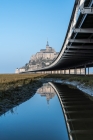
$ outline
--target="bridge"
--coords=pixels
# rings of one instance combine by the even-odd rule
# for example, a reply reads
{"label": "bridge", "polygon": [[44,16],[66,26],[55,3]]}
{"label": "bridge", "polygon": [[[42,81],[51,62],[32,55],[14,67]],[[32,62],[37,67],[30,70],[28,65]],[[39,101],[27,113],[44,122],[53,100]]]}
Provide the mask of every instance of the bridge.
{"label": "bridge", "polygon": [[79,90],[74,88],[69,88],[68,85],[60,84],[62,83],[54,83],[49,82],[49,83],[55,91],[59,99],[63,112],[67,128],[69,139],[70,140],[93,140],[93,109],[93,97],[90,97],[92,96],[86,94]]}
{"label": "bridge", "polygon": [[74,5],[71,17],[67,31],[61,50],[58,56],[49,66],[39,69],[32,71],[33,72],[43,71],[43,72],[47,71],[51,71],[51,73],[54,71],[59,71],[57,70],[64,71],[69,70],[69,75],[71,69],[74,69],[75,74],[76,73],[76,69],[79,69],[84,68],[85,70],[85,75],[86,73],[86,68],[88,68],[88,74],[89,72],[89,67],[92,67],[93,65],[93,0],[76,0]]}

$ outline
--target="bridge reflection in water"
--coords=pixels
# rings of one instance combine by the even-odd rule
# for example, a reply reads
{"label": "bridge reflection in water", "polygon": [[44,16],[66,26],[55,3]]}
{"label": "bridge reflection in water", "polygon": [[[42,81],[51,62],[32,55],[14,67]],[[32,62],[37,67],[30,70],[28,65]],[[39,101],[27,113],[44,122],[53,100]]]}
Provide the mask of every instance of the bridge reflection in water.
{"label": "bridge reflection in water", "polygon": [[67,127],[70,140],[93,140],[93,101],[93,97],[92,97],[73,87],[72,86],[70,87],[67,85],[56,83],[50,83],[50,84],[55,90],[59,98],[63,111]]}
{"label": "bridge reflection in water", "polygon": [[[6,114],[1,116],[0,119],[0,136],[1,140],[20,140],[18,139],[27,140],[57,140],[69,140],[67,139],[74,140],[93,140],[93,104],[92,97],[71,86],[58,83],[50,82],[45,84],[37,90],[37,93],[32,97],[29,92],[27,94],[23,92],[23,95],[26,94],[28,98],[24,98],[24,95],[20,101],[23,103],[18,106],[15,104],[17,107],[17,113],[13,111],[16,109],[15,107],[14,109],[12,104],[13,104],[12,100],[13,99],[6,96],[4,99],[0,100],[0,110],[2,110],[2,114],[4,113],[2,109],[5,107],[8,108],[10,105],[10,107],[7,111],[12,108],[13,109],[10,114],[10,112],[6,112]],[[4,105],[5,100],[7,101],[7,99],[9,100],[5,106]],[[20,96],[17,96],[14,101],[15,102]],[[46,97],[48,104],[48,106],[47,106],[45,98]],[[22,92],[21,95],[22,97]]]}

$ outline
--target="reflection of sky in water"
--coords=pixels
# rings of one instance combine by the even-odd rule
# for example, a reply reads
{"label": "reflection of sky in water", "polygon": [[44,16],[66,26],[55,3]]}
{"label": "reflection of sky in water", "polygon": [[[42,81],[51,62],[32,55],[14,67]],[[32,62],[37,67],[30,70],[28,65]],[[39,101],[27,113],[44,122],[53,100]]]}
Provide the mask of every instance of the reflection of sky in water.
{"label": "reflection of sky in water", "polygon": [[45,97],[41,97],[39,94],[35,94],[31,99],[22,104],[16,108],[14,108],[14,114],[10,113],[6,113],[4,117],[4,115],[0,117],[0,139],[3,140],[53,140],[67,140],[68,138],[67,132],[65,124],[64,117],[62,111],[57,95],[54,96],[49,102],[49,104],[47,104],[46,99]]}

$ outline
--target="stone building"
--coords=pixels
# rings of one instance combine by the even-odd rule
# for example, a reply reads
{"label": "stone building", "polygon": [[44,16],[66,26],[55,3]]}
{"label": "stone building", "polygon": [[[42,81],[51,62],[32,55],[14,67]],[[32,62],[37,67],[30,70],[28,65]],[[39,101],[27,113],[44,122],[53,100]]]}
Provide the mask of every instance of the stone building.
{"label": "stone building", "polygon": [[28,71],[29,71],[42,68],[51,64],[58,55],[58,51],[57,53],[51,46],[50,48],[49,44],[47,40],[46,49],[41,49],[39,53],[38,51],[35,55],[32,55],[30,60],[29,63],[29,67]]}
{"label": "stone building", "polygon": [[18,73],[25,72],[25,67],[20,68],[18,70],[18,67],[15,71],[16,75]]}
{"label": "stone building", "polygon": [[26,63],[24,67],[18,69],[18,67],[15,72],[16,73],[18,73],[27,71],[31,71],[46,67],[47,66],[51,64],[58,55],[58,51],[57,53],[51,46],[50,48],[49,44],[47,40],[46,48],[45,49],[41,49],[39,53],[38,51],[35,55],[32,55],[28,63],[27,64]]}
{"label": "stone building", "polygon": [[31,61],[35,60],[36,61],[38,59],[43,59],[48,60],[46,59],[52,60],[57,57],[58,53],[51,47],[50,48],[49,44],[47,40],[46,49],[41,49],[40,52],[38,52],[34,55],[31,57]]}

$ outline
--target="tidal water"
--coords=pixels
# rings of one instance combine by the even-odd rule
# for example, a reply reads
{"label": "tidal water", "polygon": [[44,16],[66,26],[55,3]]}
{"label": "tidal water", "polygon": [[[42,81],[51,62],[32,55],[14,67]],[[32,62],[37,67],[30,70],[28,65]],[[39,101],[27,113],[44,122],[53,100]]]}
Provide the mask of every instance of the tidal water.
{"label": "tidal water", "polygon": [[0,140],[68,140],[68,135],[64,117],[60,103],[55,91],[48,83],[45,83],[43,86],[38,89],[36,93],[32,98],[18,106],[17,106],[4,114],[1,116],[0,117]]}

